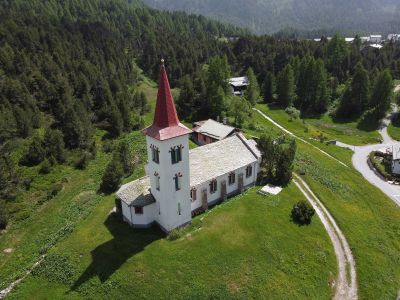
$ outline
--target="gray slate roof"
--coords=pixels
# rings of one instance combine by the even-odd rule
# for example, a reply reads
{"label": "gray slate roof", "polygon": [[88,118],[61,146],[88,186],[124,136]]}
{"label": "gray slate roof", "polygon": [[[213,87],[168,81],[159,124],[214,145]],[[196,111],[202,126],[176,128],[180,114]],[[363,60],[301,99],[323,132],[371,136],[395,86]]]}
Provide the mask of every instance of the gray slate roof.
{"label": "gray slate roof", "polygon": [[155,200],[150,190],[150,182],[149,175],[123,185],[116,193],[117,198],[124,202],[129,206],[138,207],[142,207],[146,206],[155,202]]}
{"label": "gray slate roof", "polygon": [[240,87],[247,86],[249,85],[248,78],[246,77],[234,77],[229,79],[229,84],[236,87]]}
{"label": "gray slate roof", "polygon": [[[223,140],[190,150],[189,154],[190,160],[190,184],[192,187],[208,181],[256,162],[261,156],[261,152],[257,149],[255,140],[248,140],[240,133],[236,134]],[[151,193],[149,175],[123,185],[116,193],[116,197],[130,206],[137,207],[143,207],[154,203],[155,199]]]}
{"label": "gray slate roof", "polygon": [[231,126],[225,125],[211,119],[209,119],[203,123],[198,127],[194,128],[193,131],[209,136],[215,139],[220,140],[225,138],[231,133],[235,130],[235,128]]}
{"label": "gray slate roof", "polygon": [[258,159],[257,154],[260,154],[259,150],[254,151],[255,143],[246,139],[242,134],[235,134],[233,136],[220,141],[203,146],[190,150],[190,185],[193,187],[210,180],[253,163]]}

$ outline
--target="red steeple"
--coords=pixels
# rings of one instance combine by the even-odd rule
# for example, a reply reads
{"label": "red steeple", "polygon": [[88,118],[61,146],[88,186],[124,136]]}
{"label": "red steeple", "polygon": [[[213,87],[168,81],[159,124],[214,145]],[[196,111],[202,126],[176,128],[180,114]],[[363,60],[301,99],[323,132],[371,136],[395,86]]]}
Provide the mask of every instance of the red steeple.
{"label": "red steeple", "polygon": [[179,136],[190,133],[191,131],[179,121],[174,103],[167,75],[164,64],[164,60],[163,59],[160,71],[160,75],[156,106],[153,124],[149,127],[144,130],[144,133],[156,139],[160,140],[164,140]]}

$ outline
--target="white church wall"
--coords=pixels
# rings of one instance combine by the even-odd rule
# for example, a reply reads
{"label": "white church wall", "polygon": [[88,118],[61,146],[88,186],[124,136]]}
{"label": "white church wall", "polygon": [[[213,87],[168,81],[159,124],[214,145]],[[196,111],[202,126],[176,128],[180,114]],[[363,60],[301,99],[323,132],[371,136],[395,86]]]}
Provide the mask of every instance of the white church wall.
{"label": "white church wall", "polygon": [[243,184],[244,188],[249,186],[255,184],[257,178],[258,166],[258,161],[255,162],[250,165],[253,167],[252,175],[246,178],[246,171],[247,165],[234,171],[235,173],[235,183],[229,185],[229,174],[230,172],[213,179],[217,179],[217,191],[213,193],[210,193],[210,185],[211,179],[201,184],[196,186],[196,200],[191,203],[191,210],[194,211],[202,206],[202,192],[205,188],[207,191],[207,196],[208,204],[211,205],[215,203],[221,199],[221,195],[222,183],[224,180],[226,183],[226,191],[228,196],[239,193],[238,188],[239,174],[243,174]]}
{"label": "white church wall", "polygon": [[143,214],[135,214],[135,209],[134,207],[130,207],[130,212],[132,215],[132,223],[134,227],[147,227],[151,225],[155,220],[155,215],[156,205],[157,204],[153,203],[151,204],[143,207]]}
{"label": "white church wall", "polygon": [[121,202],[122,209],[123,219],[126,221],[130,224],[132,223],[130,211],[130,209],[126,203],[122,201]]}
{"label": "white church wall", "polygon": [[[157,146],[159,150],[159,164],[149,160],[148,168],[153,195],[157,201],[160,207],[155,215],[156,220],[164,230],[168,231],[185,224],[191,221],[190,197],[189,196],[190,191],[189,156],[189,150],[188,135],[185,135],[162,141],[147,136],[147,141],[148,159],[152,159],[151,145]],[[179,146],[183,145],[182,154],[182,161],[172,165],[170,151],[171,147]],[[175,187],[174,175],[181,173],[180,182],[180,189],[177,191]],[[160,190],[156,190],[156,178],[155,173],[159,174],[160,180]],[[158,211],[162,212],[159,215]]]}

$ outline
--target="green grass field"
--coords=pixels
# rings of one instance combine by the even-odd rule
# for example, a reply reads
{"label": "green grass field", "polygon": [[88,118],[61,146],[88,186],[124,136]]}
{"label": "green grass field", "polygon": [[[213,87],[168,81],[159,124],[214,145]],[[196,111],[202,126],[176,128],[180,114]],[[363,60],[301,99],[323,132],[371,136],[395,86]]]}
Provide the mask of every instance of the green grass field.
{"label": "green grass field", "polygon": [[397,141],[400,141],[400,126],[391,123],[388,127],[388,133],[391,137],[392,138]]}
{"label": "green grass field", "polygon": [[364,131],[357,128],[357,122],[341,123],[335,123],[330,116],[324,115],[319,118],[310,118],[290,120],[290,116],[281,109],[263,104],[258,104],[257,108],[264,112],[281,125],[285,124],[286,129],[290,130],[298,136],[310,141],[320,140],[321,136],[325,140],[338,140],[342,142],[354,145],[361,145],[373,143],[376,143],[380,136],[376,130],[372,131]]}
{"label": "green grass field", "polygon": [[[60,166],[48,175],[34,179],[31,190],[21,196],[21,205],[27,207],[32,198],[29,216],[14,223],[5,234],[0,236],[0,249],[13,248],[11,255],[0,251],[0,289],[20,275],[37,260],[41,253],[48,253],[48,257],[39,268],[10,294],[9,299],[31,298],[35,294],[35,299],[140,298],[265,298],[273,296],[279,299],[329,299],[332,295],[332,285],[337,270],[335,258],[330,241],[319,219],[315,216],[311,225],[299,227],[291,222],[289,216],[293,203],[304,198],[292,183],[279,196],[263,197],[257,194],[255,188],[195,218],[193,224],[181,233],[182,238],[170,242],[158,229],[134,230],[109,215],[114,203],[114,195],[107,196],[97,193],[101,177],[110,155],[98,150],[97,156],[83,172],[67,166]],[[328,208],[344,232],[355,254],[360,296],[361,299],[383,299],[394,298],[399,288],[400,240],[399,209],[378,190],[366,182],[352,167],[346,168],[307,145],[299,142],[295,168],[307,174],[303,177]],[[360,140],[360,144],[375,140],[375,132],[358,132],[344,140],[347,131],[323,125],[319,131],[317,120],[291,121],[283,111],[269,109],[264,105],[258,106],[282,125],[351,166],[351,151],[308,139],[321,132],[330,139],[336,138],[346,142]],[[263,133],[281,135],[280,131],[257,113],[254,113],[255,127],[245,132],[247,136],[259,136]],[[43,203],[34,199],[53,185],[62,181],[62,190],[53,198]],[[153,108],[156,94],[154,82],[144,82],[141,86]],[[144,143],[144,136],[137,132],[127,136],[139,154]],[[143,175],[143,169],[141,164],[125,182]],[[146,126],[152,122],[152,112],[145,116]],[[346,124],[349,130],[356,130],[355,125]],[[38,170],[34,168],[26,171],[36,174]]]}
{"label": "green grass field", "polygon": [[[354,170],[350,163],[351,151],[333,146],[325,146],[324,150],[347,163],[349,168],[345,167],[306,144],[298,142],[298,150],[296,158],[296,171],[307,173],[304,178],[316,194],[329,210],[343,231],[353,251],[355,257],[359,288],[359,295],[361,299],[388,299],[395,298],[400,287],[400,271],[398,267],[400,263],[400,222],[400,209],[378,189],[368,183],[358,172]],[[293,123],[283,117],[279,119],[281,125],[292,130]],[[272,124],[263,118],[261,126],[273,128]],[[274,110],[274,116],[283,115],[284,111],[278,112]]]}
{"label": "green grass field", "polygon": [[266,197],[256,194],[257,187],[195,218],[193,224],[183,231],[180,239],[172,241],[165,239],[159,229],[135,230],[108,215],[114,203],[112,196],[103,198],[92,214],[82,221],[73,233],[56,245],[50,252],[49,259],[12,294],[10,299],[22,299],[34,294],[37,299],[86,298],[101,299],[105,298],[193,299],[216,298],[266,298],[272,295],[278,299],[307,299],[312,298],[329,299],[332,293],[329,283],[334,279],[336,271],[335,257],[328,237],[319,219],[315,216],[310,226],[298,226],[290,221],[290,210],[295,202],[304,199],[293,184],[277,196]]}

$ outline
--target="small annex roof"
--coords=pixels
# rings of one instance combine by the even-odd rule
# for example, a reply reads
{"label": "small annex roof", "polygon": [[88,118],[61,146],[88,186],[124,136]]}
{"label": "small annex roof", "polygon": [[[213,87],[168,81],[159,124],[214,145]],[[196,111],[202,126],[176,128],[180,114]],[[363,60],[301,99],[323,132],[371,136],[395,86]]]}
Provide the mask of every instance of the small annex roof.
{"label": "small annex roof", "polygon": [[178,118],[167,75],[164,64],[164,60],[162,60],[158,90],[156,106],[153,124],[143,130],[145,134],[159,140],[165,140],[191,133],[192,131],[181,123]]}
{"label": "small annex roof", "polygon": [[151,192],[149,175],[123,185],[116,193],[116,197],[127,204],[128,206],[139,207],[143,207],[151,204],[155,202],[155,200]]}
{"label": "small annex roof", "polygon": [[253,147],[254,143],[249,141],[242,134],[238,133],[226,139],[190,150],[190,185],[193,187],[238,169],[244,167],[257,161],[259,157],[251,150]]}
{"label": "small annex roof", "polygon": [[395,144],[397,145],[393,145],[392,152],[392,159],[395,160],[399,160],[400,158],[400,144]]}
{"label": "small annex roof", "polygon": [[208,119],[202,123],[198,122],[197,124],[201,124],[200,125],[194,128],[193,131],[201,134],[209,136],[215,139],[220,140],[225,138],[234,131],[235,131],[235,128],[210,119]]}
{"label": "small annex roof", "polygon": [[229,79],[229,84],[235,87],[237,87],[248,86],[249,84],[247,77],[234,77]]}

